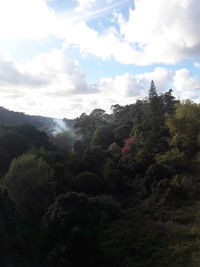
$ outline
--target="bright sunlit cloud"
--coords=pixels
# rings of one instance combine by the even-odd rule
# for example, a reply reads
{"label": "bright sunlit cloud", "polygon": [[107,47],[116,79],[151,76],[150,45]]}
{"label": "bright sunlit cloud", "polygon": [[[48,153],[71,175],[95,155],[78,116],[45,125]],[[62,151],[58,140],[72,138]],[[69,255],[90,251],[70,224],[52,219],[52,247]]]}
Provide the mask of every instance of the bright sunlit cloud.
{"label": "bright sunlit cloud", "polygon": [[40,38],[44,38],[48,36],[53,33],[56,26],[55,14],[48,6],[44,0],[9,0],[3,1],[5,0],[0,0],[0,39],[12,39],[18,37]]}

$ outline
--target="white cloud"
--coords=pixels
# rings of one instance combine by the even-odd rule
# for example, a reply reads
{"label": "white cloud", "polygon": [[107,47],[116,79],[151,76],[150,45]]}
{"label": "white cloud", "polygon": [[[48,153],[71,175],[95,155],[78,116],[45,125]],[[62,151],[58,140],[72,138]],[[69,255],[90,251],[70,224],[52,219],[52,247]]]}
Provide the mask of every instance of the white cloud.
{"label": "white cloud", "polygon": [[156,83],[156,87],[159,93],[160,93],[167,90],[170,86],[173,80],[174,74],[174,72],[173,71],[163,67],[157,67],[151,72],[147,72],[142,74],[138,74],[137,73],[136,78],[141,81],[139,82],[145,86],[149,86],[152,80]]}
{"label": "white cloud", "polygon": [[139,58],[137,54],[130,44],[121,40],[117,30],[113,27],[108,28],[107,30],[100,34],[95,30],[89,27],[84,21],[75,24],[66,23],[64,28],[60,28],[59,36],[63,38],[69,44],[79,48],[82,52],[94,55],[99,57],[105,60],[112,58],[114,58],[121,63],[130,64],[137,58],[139,64]]}
{"label": "white cloud", "polygon": [[[36,56],[30,61],[20,64],[3,54],[0,55],[0,97],[1,101],[0,105],[14,110],[23,111],[32,114],[38,114],[52,116],[69,116],[74,117],[76,113],[80,113],[72,107],[77,104],[78,100],[74,103],[78,95],[85,97],[84,95],[92,95],[98,91],[97,85],[88,83],[84,74],[80,69],[77,61],[70,56],[69,56],[67,52],[63,50],[53,49],[50,52]],[[67,114],[64,113],[68,110]]]}
{"label": "white cloud", "polygon": [[113,58],[117,61],[125,64],[146,65],[154,63],[160,63],[175,64],[186,58],[192,58],[200,55],[200,37],[198,29],[200,22],[199,10],[200,10],[200,0],[171,0],[167,1],[153,0],[135,0],[135,10],[130,10],[127,22],[120,13],[117,21],[120,30],[119,32],[118,27],[112,27],[103,32],[99,32],[91,28],[84,21],[63,26],[62,34],[60,30],[60,36],[66,40],[66,42],[79,48],[83,51],[105,59]]}
{"label": "white cloud", "polygon": [[100,88],[103,93],[107,95],[111,95],[114,98],[119,97],[117,98],[135,97],[133,96],[139,97],[143,88],[142,84],[140,82],[135,76],[128,73],[126,73],[122,75],[118,75],[113,78],[102,78],[100,82]]}
{"label": "white cloud", "polygon": [[110,95],[113,99],[115,98],[122,99],[123,102],[125,98],[135,99],[144,98],[148,93],[148,92],[152,78],[155,81],[157,90],[160,93],[167,90],[173,80],[174,74],[175,73],[165,68],[156,67],[153,72],[148,72],[141,74],[132,75],[128,73],[122,75],[118,75],[113,78],[102,78],[100,82],[100,89],[102,93],[106,95]]}
{"label": "white cloud", "polygon": [[49,84],[49,81],[46,79],[41,75],[35,75],[31,72],[26,71],[25,69],[23,70],[20,65],[13,61],[9,56],[4,53],[0,53],[0,85],[6,86],[7,85],[12,85],[21,87],[25,86],[34,87],[38,87],[45,86]]}
{"label": "white cloud", "polygon": [[199,96],[200,90],[200,83],[197,77],[193,76],[189,70],[185,68],[178,70],[175,73],[173,80],[173,85],[176,90],[176,95],[181,99],[190,99],[195,100],[200,99],[200,94]]}
{"label": "white cloud", "polygon": [[77,61],[70,56],[65,50],[54,49],[49,52],[44,54],[41,54],[35,57],[30,61],[23,66],[32,73],[37,76],[42,76],[46,78],[50,82],[52,90],[51,94],[55,93],[56,95],[65,96],[72,94],[77,94],[81,93],[82,94],[90,92],[92,93],[96,89],[94,85],[90,84],[90,85],[86,82],[85,75],[80,69]]}
{"label": "white cloud", "polygon": [[122,33],[127,41],[133,43],[137,44],[141,52],[141,61],[145,64],[149,64],[153,62],[175,63],[186,57],[190,57],[200,54],[200,38],[197,25],[199,25],[200,21],[199,13],[200,7],[200,2],[197,0],[171,0],[167,1],[153,0],[135,0],[135,10],[130,10],[130,14],[129,19],[125,26],[123,24]]}
{"label": "white cloud", "polygon": [[56,30],[57,26],[57,21],[54,12],[48,6],[45,0],[0,0],[0,39],[5,39],[25,37],[32,38],[47,38],[50,34],[54,34]]}
{"label": "white cloud", "polygon": [[78,4],[77,8],[76,6],[76,11],[81,12],[86,10],[92,7],[96,1],[97,0],[75,0]]}
{"label": "white cloud", "polygon": [[194,62],[194,67],[196,68],[200,68],[200,63],[198,62]]}
{"label": "white cloud", "polygon": [[8,94],[13,96],[13,92],[19,91],[19,95],[30,93],[30,94],[37,90],[41,94],[45,94],[58,97],[66,97],[70,95],[79,94],[84,94],[93,93],[97,91],[97,87],[93,84],[87,83],[85,75],[80,69],[77,61],[68,54],[65,50],[53,49],[50,52],[44,53],[34,57],[32,60],[20,64],[16,62],[6,54],[0,52],[0,88]]}
{"label": "white cloud", "polygon": [[[57,18],[55,12],[48,7],[46,0],[0,0],[0,40],[20,37],[41,39],[53,35],[65,41],[67,45],[78,47],[85,54],[91,54],[99,57],[104,60],[112,59],[125,64],[145,65],[159,62],[170,63],[176,63],[185,58],[200,56],[200,36],[197,27],[200,23],[199,11],[200,7],[200,0],[135,0],[135,10],[131,10],[127,22],[121,14],[115,14],[114,25],[101,32],[89,27],[87,23],[80,18],[72,20]],[[109,111],[110,106],[117,103],[124,105],[132,103],[137,99],[147,96],[150,83],[153,78],[160,93],[172,87],[176,96],[182,99],[189,97],[198,101],[199,97],[200,82],[192,75],[188,69],[170,70],[163,67],[157,67],[153,71],[135,75],[127,73],[113,77],[102,77],[98,84],[89,84],[84,73],[80,70],[78,62],[62,49],[53,49],[52,51],[38,55],[28,62],[18,63],[4,54],[0,54],[0,91],[1,101],[0,105],[33,114],[40,114],[49,116],[74,117],[84,112],[88,112],[97,107],[103,108]],[[101,15],[115,7],[127,2],[127,0],[120,1],[104,0],[108,4],[90,13],[86,14],[85,19]],[[77,0],[79,11],[84,11],[91,8],[98,1],[92,0]],[[199,68],[199,63],[195,62],[194,66]]]}
{"label": "white cloud", "polygon": [[66,43],[76,46],[82,51],[99,57],[105,60],[112,58],[121,63],[125,64],[146,65],[154,63],[165,63],[174,64],[186,58],[193,58],[200,55],[200,37],[198,29],[200,22],[199,9],[200,11],[200,0],[170,0],[166,1],[154,0],[135,0],[135,10],[130,9],[128,21],[126,21],[120,13],[118,16],[117,25],[107,29],[103,32],[99,32],[88,26],[85,21],[91,16],[93,18],[99,14],[104,14],[106,10],[113,11],[115,6],[121,6],[129,1],[125,0],[115,2],[103,0],[104,6],[100,5],[96,0],[75,0],[78,4],[77,8],[81,11],[87,10],[92,7],[97,7],[97,9],[93,9],[91,14],[86,12],[86,17],[78,18],[68,18],[69,13],[66,13],[66,19],[61,18],[48,6],[48,1],[42,0],[0,0],[0,40],[5,39],[25,37],[26,38],[46,38],[51,35],[65,40]]}
{"label": "white cloud", "polygon": [[[158,92],[163,92],[172,87],[176,96],[182,99],[190,97],[198,101],[200,84],[198,80],[186,69],[181,69],[173,71],[166,68],[156,67],[153,71],[135,75],[127,73],[113,77],[104,77],[96,84],[91,84],[87,82],[85,75],[80,69],[77,61],[70,56],[63,50],[54,49],[48,53],[39,55],[30,61],[20,65],[13,61],[12,59],[0,56],[0,64],[6,69],[5,73],[0,73],[0,87],[1,105],[14,110],[23,111],[32,114],[39,114],[49,116],[74,118],[84,112],[90,112],[96,108],[103,108],[109,112],[111,105],[116,104],[124,105],[133,103],[138,99],[142,99],[147,96],[151,80],[154,79]],[[11,74],[6,76],[6,72]]]}

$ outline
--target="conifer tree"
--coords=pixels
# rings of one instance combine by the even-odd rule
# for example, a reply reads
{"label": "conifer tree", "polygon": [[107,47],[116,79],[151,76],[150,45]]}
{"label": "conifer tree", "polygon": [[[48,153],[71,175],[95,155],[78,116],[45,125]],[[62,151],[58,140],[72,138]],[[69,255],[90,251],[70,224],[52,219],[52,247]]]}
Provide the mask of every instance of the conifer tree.
{"label": "conifer tree", "polygon": [[149,99],[150,101],[156,97],[158,97],[156,89],[155,83],[152,79],[149,92]]}

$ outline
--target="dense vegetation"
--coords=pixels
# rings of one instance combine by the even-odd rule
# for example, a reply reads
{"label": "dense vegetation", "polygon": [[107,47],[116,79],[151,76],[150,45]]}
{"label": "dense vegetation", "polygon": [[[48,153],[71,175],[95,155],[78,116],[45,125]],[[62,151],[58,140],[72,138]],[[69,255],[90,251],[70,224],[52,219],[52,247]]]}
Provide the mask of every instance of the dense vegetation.
{"label": "dense vegetation", "polygon": [[112,106],[112,115],[107,115],[104,110],[96,109],[88,115],[84,114],[77,118],[74,123],[75,137],[67,132],[51,136],[29,125],[0,125],[0,234],[0,266],[23,267],[83,267],[161,267],[166,266],[181,267],[187,266],[199,267],[200,258],[200,105],[189,101],[180,102],[173,97],[171,90],[158,96],[153,80],[148,97],[133,104],[125,106],[116,105]]}

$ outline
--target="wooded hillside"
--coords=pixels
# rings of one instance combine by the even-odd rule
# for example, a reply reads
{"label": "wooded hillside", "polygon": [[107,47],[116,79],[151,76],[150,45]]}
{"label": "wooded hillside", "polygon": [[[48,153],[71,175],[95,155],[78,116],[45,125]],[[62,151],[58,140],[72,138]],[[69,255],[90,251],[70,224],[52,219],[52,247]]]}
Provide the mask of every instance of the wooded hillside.
{"label": "wooded hillside", "polygon": [[152,80],[148,97],[133,104],[124,106],[116,105],[112,106],[112,114],[107,114],[103,109],[95,109],[88,115],[84,113],[73,124],[75,135],[67,131],[52,136],[29,125],[14,126],[0,125],[0,170],[1,174],[0,199],[0,266],[29,267],[83,267],[159,267],[163,266],[184,267],[199,267],[200,257],[200,147],[200,105],[188,100],[181,102],[174,98],[172,90],[159,95]]}

